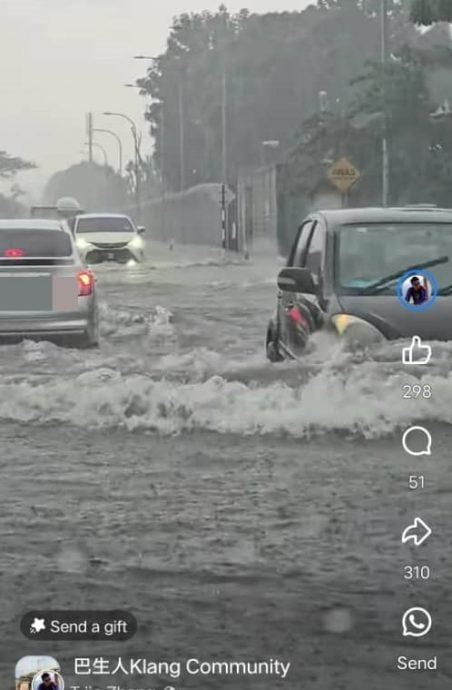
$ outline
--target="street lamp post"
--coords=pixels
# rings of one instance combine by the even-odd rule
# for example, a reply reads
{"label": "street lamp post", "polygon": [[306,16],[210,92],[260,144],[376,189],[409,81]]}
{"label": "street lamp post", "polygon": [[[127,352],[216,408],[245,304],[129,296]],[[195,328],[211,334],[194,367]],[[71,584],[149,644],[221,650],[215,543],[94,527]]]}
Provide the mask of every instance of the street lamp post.
{"label": "street lamp post", "polygon": [[383,122],[382,145],[382,205],[387,207],[389,192],[389,160],[388,137],[388,120],[386,96],[386,71],[388,48],[388,5],[387,0],[381,0],[381,61],[383,68],[382,72],[383,84]]}
{"label": "street lamp post", "polygon": [[221,137],[221,144],[222,176],[223,185],[227,185],[228,180],[227,151],[227,77],[225,59],[223,55],[222,57],[221,93],[222,132]]}
{"label": "street lamp post", "polygon": [[141,216],[141,190],[140,167],[140,155],[138,135],[138,131],[135,122],[127,114],[109,111],[104,111],[102,115],[120,117],[130,123],[134,143],[135,165],[134,163],[135,171],[135,187],[137,211],[137,215],[140,220]]}
{"label": "street lamp post", "polygon": [[112,136],[116,139],[118,145],[119,163],[119,174],[122,178],[123,160],[123,151],[122,142],[120,138],[113,130],[100,128],[93,128],[93,132],[103,133],[107,133]]}
{"label": "street lamp post", "polygon": [[179,146],[180,150],[179,161],[180,165],[179,178],[179,183],[180,191],[184,191],[185,187],[185,138],[184,115],[184,105],[183,82],[181,76],[179,76],[178,83],[178,97],[179,129]]}
{"label": "street lamp post", "polygon": [[92,141],[93,142],[85,142],[84,146],[88,147],[89,151],[91,150],[91,147],[95,147],[99,149],[102,152],[104,160],[104,167],[107,168],[109,167],[109,163],[107,153],[104,147],[100,144],[96,142]]}

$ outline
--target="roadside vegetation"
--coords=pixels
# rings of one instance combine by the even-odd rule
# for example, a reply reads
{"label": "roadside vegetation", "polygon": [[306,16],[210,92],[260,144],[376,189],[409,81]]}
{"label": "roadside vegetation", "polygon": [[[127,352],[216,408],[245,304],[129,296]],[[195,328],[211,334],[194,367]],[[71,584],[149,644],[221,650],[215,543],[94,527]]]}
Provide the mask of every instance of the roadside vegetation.
{"label": "roadside vegetation", "polygon": [[321,0],[301,12],[254,15],[245,10],[233,15],[223,6],[215,13],[183,14],[174,20],[164,53],[151,62],[148,71],[138,82],[144,95],[154,100],[145,113],[156,142],[154,165],[165,178],[167,188],[177,190],[180,178],[179,115],[183,107],[186,186],[221,180],[223,74],[226,78],[228,178],[233,184],[240,172],[257,168],[263,162],[263,142],[276,140],[280,144],[270,158],[287,166],[285,180],[292,193],[310,193],[324,182],[328,163],[345,153],[361,171],[360,181],[353,193],[357,203],[374,203],[381,199],[381,128],[386,114],[390,147],[391,183],[391,203],[418,200],[450,205],[450,180],[452,176],[452,118],[447,111],[447,103],[452,104],[452,43],[449,22],[452,18],[449,0],[388,0],[388,59],[384,68],[380,60],[380,0]]}

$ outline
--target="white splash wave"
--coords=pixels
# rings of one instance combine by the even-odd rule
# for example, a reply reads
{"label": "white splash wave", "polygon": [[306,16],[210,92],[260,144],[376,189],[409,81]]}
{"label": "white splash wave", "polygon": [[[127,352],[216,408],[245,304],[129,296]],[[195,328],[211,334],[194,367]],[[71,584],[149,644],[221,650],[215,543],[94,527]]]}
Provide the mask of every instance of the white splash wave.
{"label": "white splash wave", "polygon": [[175,330],[173,324],[173,315],[169,310],[161,306],[157,306],[148,312],[128,309],[114,308],[102,302],[99,307],[100,313],[101,335],[108,338],[118,338],[135,336],[147,336],[153,338],[168,338],[175,336]]}
{"label": "white splash wave", "polygon": [[[35,423],[62,422],[90,428],[122,427],[131,431],[139,429],[156,431],[163,434],[173,434],[186,431],[205,430],[243,435],[284,433],[296,438],[302,438],[318,432],[342,431],[370,438],[382,437],[418,419],[452,423],[452,395],[451,376],[427,375],[421,378],[397,372],[382,377],[381,364],[369,362],[357,367],[336,372],[324,371],[311,377],[305,385],[295,386],[280,382],[265,385],[226,380],[223,376],[213,376],[203,381],[181,382],[141,375],[125,375],[116,370],[105,367],[85,372],[69,379],[56,379],[52,377],[40,382],[17,381],[4,376],[0,380],[0,419]],[[408,382],[427,383],[432,387],[433,395],[431,399],[402,400],[402,385]]]}

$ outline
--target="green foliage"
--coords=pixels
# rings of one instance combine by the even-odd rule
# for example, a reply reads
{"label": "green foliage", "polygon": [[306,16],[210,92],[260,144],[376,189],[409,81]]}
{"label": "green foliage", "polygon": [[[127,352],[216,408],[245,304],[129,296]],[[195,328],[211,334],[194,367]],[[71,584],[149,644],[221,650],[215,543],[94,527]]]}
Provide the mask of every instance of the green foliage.
{"label": "green foliage", "polygon": [[284,184],[287,192],[293,195],[310,195],[326,184],[327,170],[333,161],[344,155],[356,165],[362,174],[350,195],[350,204],[377,204],[381,203],[381,173],[382,165],[381,142],[385,112],[387,117],[387,131],[390,153],[390,204],[423,202],[450,206],[450,181],[452,174],[452,118],[446,117],[438,123],[429,116],[434,109],[429,95],[426,70],[417,52],[405,48],[397,58],[389,61],[385,70],[380,63],[370,63],[366,72],[354,84],[359,87],[354,100],[343,117],[329,113],[311,119],[304,123],[303,136],[289,157]]}
{"label": "green foliage", "polygon": [[[345,154],[360,168],[361,176],[351,195],[351,203],[379,203],[381,196],[381,140],[385,112],[391,156],[391,202],[416,201],[422,189],[422,201],[448,204],[452,154],[452,119],[436,124],[429,115],[449,95],[447,71],[452,64],[452,51],[447,27],[441,24],[422,34],[411,23],[412,0],[388,0],[388,61],[384,70],[380,62],[381,0],[320,0],[303,11],[255,15],[244,11],[232,15],[222,6],[217,13],[207,12],[181,15],[174,21],[165,51],[152,65],[140,82],[142,93],[153,98],[146,115],[155,141],[155,177],[164,176],[168,188],[178,189],[180,157],[179,109],[182,105],[186,186],[221,180],[222,100],[222,72],[226,72],[228,176],[233,183],[240,172],[260,167],[263,140],[279,140],[282,166],[281,186],[285,194],[308,195],[325,186],[328,167],[337,158]],[[417,7],[434,19],[447,19],[452,12],[452,0],[430,0]],[[323,90],[328,95],[320,113],[319,93]],[[440,95],[434,98],[432,83]]]}
{"label": "green foliage", "polygon": [[428,26],[436,22],[452,22],[452,4],[451,0],[411,0],[411,5],[410,18],[415,24]]}
{"label": "green foliage", "polygon": [[179,105],[182,100],[185,141],[185,185],[217,181],[221,178],[221,140],[222,72],[227,72],[227,117],[228,173],[232,182],[240,170],[258,166],[262,156],[262,140],[279,140],[281,152],[292,145],[294,134],[304,119],[315,113],[318,107],[318,92],[325,89],[333,103],[339,98],[345,103],[351,96],[348,85],[350,78],[360,73],[365,59],[378,56],[378,19],[363,0],[326,0],[303,11],[256,15],[243,11],[233,16],[222,6],[217,13],[205,12],[179,16],[173,24],[165,53],[158,58],[139,82],[143,93],[152,96],[153,102],[146,115],[156,142],[155,160],[170,188],[179,189]]}
{"label": "green foliage", "polygon": [[67,196],[75,197],[85,211],[114,210],[122,208],[128,204],[127,182],[110,168],[85,161],[72,166],[64,170],[56,172],[48,181],[44,191],[43,203],[54,204],[60,197]]}
{"label": "green foliage", "polygon": [[33,169],[37,167],[33,162],[26,161],[19,157],[12,156],[5,151],[0,151],[0,178],[11,178],[19,172]]}
{"label": "green foliage", "polygon": [[[25,160],[20,157],[12,156],[5,151],[0,151],[0,179],[12,179],[17,173],[33,169],[37,167],[34,163]],[[19,217],[26,214],[24,206],[19,202],[19,198],[24,193],[16,183],[11,188],[11,192],[10,197],[0,193],[0,217],[4,218]]]}

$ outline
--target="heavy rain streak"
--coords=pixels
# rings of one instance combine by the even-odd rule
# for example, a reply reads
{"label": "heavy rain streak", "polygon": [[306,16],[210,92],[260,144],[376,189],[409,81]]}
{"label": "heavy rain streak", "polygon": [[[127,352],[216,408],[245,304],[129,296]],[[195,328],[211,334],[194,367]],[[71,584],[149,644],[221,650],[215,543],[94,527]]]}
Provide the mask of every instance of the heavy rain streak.
{"label": "heavy rain streak", "polygon": [[[2,441],[0,495],[0,680],[4,690],[14,688],[14,664],[25,655],[53,655],[61,666],[67,686],[215,690],[300,690],[420,690],[450,687],[451,590],[452,300],[452,200],[452,16],[449,4],[433,0],[320,0],[282,5],[256,0],[248,8],[171,3],[165,9],[145,0],[39,0],[1,0],[4,63],[18,66],[2,76],[4,96],[0,114],[0,418]],[[125,641],[26,640],[19,626],[27,611],[66,610],[128,610],[138,621],[138,633]],[[75,678],[73,657],[142,658],[206,669],[198,674]],[[424,607],[433,617],[431,632],[415,639],[402,631],[402,616],[411,607]],[[402,433],[413,424],[429,429],[432,455],[403,452]],[[432,528],[432,536],[420,548],[400,542],[403,531],[416,517]],[[415,335],[430,345],[433,355],[428,364],[403,361]],[[409,272],[416,268],[429,309],[415,314],[417,292]],[[231,662],[267,673],[211,673],[215,661],[222,670]],[[33,685],[16,678],[16,690],[39,690]]]}

